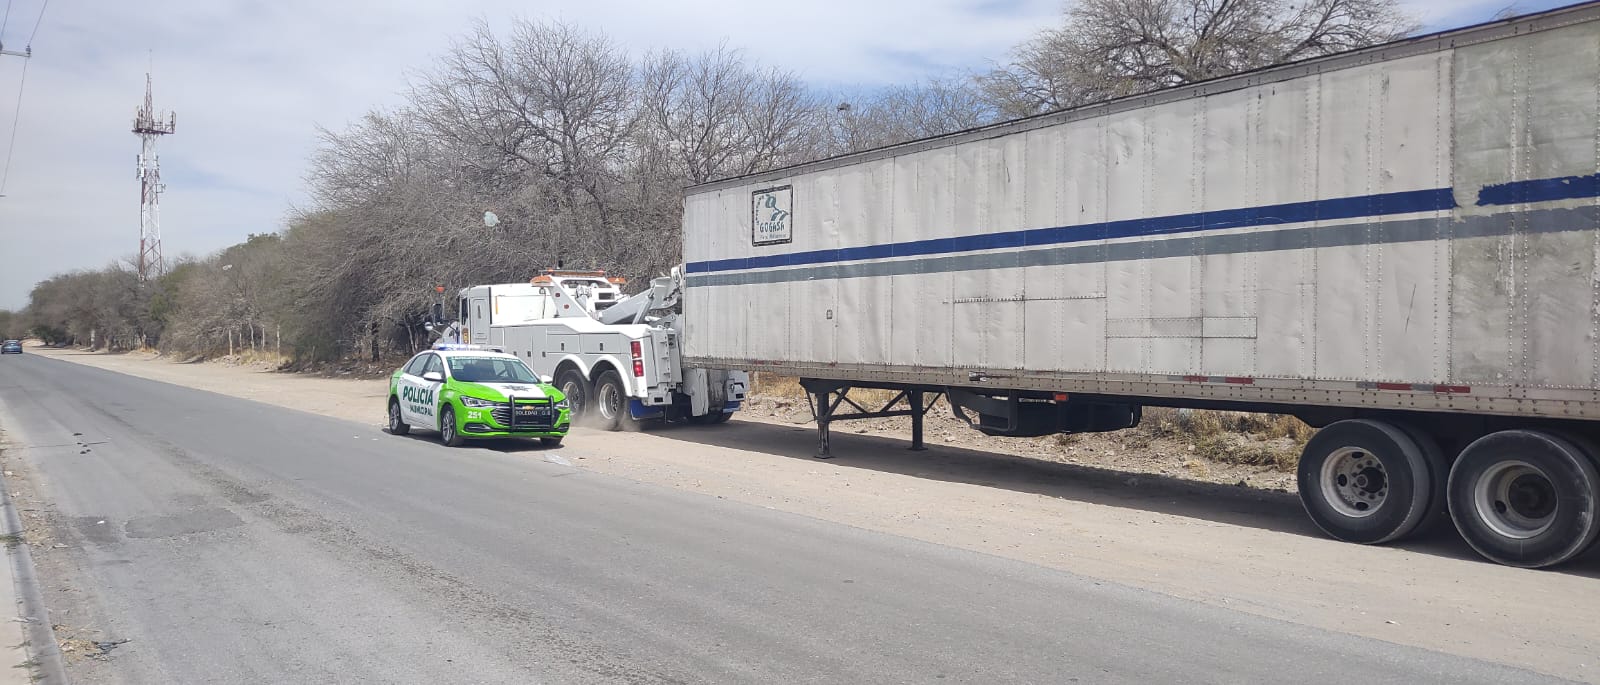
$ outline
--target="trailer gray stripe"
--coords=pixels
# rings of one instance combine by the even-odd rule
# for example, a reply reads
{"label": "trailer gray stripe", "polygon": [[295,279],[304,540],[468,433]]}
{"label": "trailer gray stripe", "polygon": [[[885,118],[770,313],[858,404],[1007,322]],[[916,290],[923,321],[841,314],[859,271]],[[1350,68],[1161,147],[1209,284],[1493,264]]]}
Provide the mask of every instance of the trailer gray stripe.
{"label": "trailer gray stripe", "polygon": [[686,280],[689,287],[823,280],[1126,261],[1172,257],[1270,252],[1312,248],[1355,246],[1511,235],[1515,233],[1551,233],[1594,230],[1600,225],[1600,207],[1586,206],[1572,209],[1549,209],[1460,217],[1446,217],[1271,230],[1232,234],[1146,240],[1120,243],[1083,245],[889,261],[870,261],[775,270],[689,275]]}

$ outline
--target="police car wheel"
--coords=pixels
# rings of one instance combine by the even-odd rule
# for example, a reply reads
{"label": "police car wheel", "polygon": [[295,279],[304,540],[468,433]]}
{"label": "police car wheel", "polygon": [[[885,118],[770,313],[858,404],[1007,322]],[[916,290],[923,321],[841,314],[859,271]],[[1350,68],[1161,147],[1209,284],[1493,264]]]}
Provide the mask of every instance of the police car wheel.
{"label": "police car wheel", "polygon": [[441,414],[441,422],[440,426],[441,440],[446,446],[457,447],[465,443],[465,438],[457,431],[455,416],[454,412],[452,408],[446,407]]}
{"label": "police car wheel", "polygon": [[409,433],[410,426],[403,421],[400,405],[398,400],[391,398],[388,409],[388,422],[389,432],[394,435],[405,435]]}

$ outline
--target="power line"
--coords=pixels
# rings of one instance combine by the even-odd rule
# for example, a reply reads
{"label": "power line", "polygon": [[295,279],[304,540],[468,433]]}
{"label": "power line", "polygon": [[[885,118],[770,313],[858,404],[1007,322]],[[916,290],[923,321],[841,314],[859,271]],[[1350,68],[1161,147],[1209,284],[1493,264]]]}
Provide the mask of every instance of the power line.
{"label": "power line", "polygon": [[[28,66],[31,55],[31,46],[48,8],[49,0],[45,0],[26,44],[26,52],[20,75],[15,107],[13,114],[13,125],[9,137],[4,165],[0,172],[0,197],[4,197],[4,192],[9,180],[9,171],[14,154],[16,137],[20,124],[20,116]],[[0,34],[8,22],[13,0],[8,0],[4,18],[0,20]]]}
{"label": "power line", "polygon": [[29,60],[24,60],[22,68],[13,120],[13,125],[10,135],[3,171],[0,171],[0,196],[3,196],[9,177],[9,170],[14,152],[16,135],[20,122],[20,113],[22,102],[23,88],[24,88]]}
{"label": "power line", "polygon": [[31,45],[32,41],[36,35],[49,4],[49,0],[45,0],[42,6],[26,45],[31,50]]}

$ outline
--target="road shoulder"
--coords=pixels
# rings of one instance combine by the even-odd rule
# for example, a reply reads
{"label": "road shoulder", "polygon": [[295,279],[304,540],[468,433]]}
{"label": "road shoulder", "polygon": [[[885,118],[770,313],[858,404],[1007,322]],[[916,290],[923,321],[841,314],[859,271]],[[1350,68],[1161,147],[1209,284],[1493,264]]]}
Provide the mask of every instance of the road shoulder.
{"label": "road shoulder", "polygon": [[[42,595],[38,576],[29,547],[24,538],[25,531],[12,499],[12,490],[5,473],[0,475],[0,541],[4,542],[6,563],[0,565],[0,605],[12,606],[13,610],[0,625],[0,685],[31,683],[67,683],[59,644]],[[4,428],[4,414],[0,411],[0,463],[8,462],[8,434]]]}

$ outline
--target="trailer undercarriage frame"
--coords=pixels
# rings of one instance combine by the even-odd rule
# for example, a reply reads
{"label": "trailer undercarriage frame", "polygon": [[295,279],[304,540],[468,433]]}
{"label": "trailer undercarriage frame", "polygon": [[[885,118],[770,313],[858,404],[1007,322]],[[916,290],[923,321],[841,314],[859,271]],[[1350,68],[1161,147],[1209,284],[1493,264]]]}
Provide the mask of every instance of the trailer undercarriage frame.
{"label": "trailer undercarriage frame", "polygon": [[[909,416],[912,420],[912,438],[909,450],[922,451],[926,449],[924,438],[924,417],[932,406],[944,392],[927,386],[890,383],[865,383],[850,381],[802,378],[799,382],[806,391],[808,403],[817,426],[819,443],[815,457],[819,459],[832,459],[830,443],[830,424],[835,421]],[[876,409],[870,409],[848,396],[852,389],[870,389],[896,391],[895,395]],[[841,414],[840,409],[846,405],[849,410]]]}

